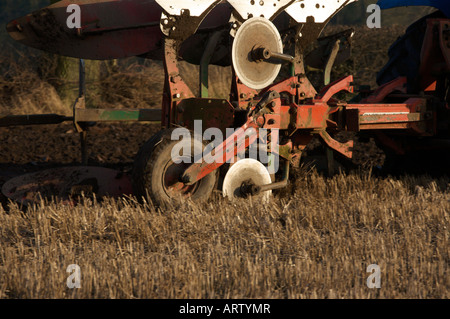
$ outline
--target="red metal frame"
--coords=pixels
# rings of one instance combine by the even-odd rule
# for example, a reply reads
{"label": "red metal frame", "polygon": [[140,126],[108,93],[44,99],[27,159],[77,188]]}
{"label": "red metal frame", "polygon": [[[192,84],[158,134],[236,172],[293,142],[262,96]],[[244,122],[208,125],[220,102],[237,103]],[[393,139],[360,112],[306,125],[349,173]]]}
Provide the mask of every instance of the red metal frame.
{"label": "red metal frame", "polygon": [[167,128],[171,127],[172,121],[175,118],[173,113],[177,111],[177,106],[183,99],[194,98],[195,96],[182,78],[178,66],[178,55],[179,41],[173,39],[165,38],[164,51],[165,86],[164,87],[162,111],[162,118],[161,122],[163,126]]}
{"label": "red metal frame", "polygon": [[[343,91],[354,93],[353,76],[347,76],[328,85],[318,94],[304,74],[304,67],[301,52],[296,43],[296,53],[295,62],[292,68],[295,74],[258,92],[245,86],[234,74],[232,82],[230,96],[237,110],[248,110],[250,115],[245,123],[214,150],[215,154],[224,151],[222,159],[207,164],[203,159],[191,165],[184,173],[182,181],[186,184],[193,184],[235,157],[240,152],[244,150],[259,137],[258,130],[262,128],[270,130],[276,129],[286,132],[282,134],[287,137],[279,147],[279,155],[284,158],[297,164],[303,151],[314,135],[318,135],[329,148],[349,158],[352,157],[353,141],[342,143],[332,138],[333,133],[343,130],[356,132],[371,130],[383,142],[400,153],[402,149],[397,143],[381,131],[401,130],[415,136],[432,136],[436,134],[436,113],[432,106],[432,96],[407,95],[406,77],[400,77],[380,87],[360,103],[350,104],[335,98],[336,94]],[[435,58],[446,63],[441,66],[441,70],[450,70],[450,40],[445,40],[444,35],[450,35],[448,20],[430,19],[422,55],[424,61],[420,73],[424,73],[426,68],[435,68]],[[179,72],[176,63],[176,46],[168,42],[166,46],[166,84],[163,117],[165,126],[171,126],[171,114],[181,99],[194,96],[190,90],[182,80],[178,80]],[[437,77],[423,77],[421,84],[424,89],[433,90]],[[403,101],[396,103],[383,103],[386,99],[394,94]],[[276,92],[273,98],[261,106],[260,103],[272,92]],[[247,129],[254,129],[256,133],[245,136]],[[431,31],[439,29],[438,37]],[[239,143],[245,137],[244,143]],[[197,100],[202,104],[202,99]]]}

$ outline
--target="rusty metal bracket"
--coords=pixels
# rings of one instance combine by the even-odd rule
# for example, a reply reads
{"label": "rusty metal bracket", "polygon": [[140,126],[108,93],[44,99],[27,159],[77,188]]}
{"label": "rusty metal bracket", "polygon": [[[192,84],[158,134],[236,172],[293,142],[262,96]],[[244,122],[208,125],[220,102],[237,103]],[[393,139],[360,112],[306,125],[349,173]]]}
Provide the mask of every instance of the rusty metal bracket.
{"label": "rusty metal bracket", "polygon": [[334,139],[324,130],[321,130],[316,133],[322,138],[322,139],[330,148],[351,159],[353,155],[353,151],[354,141],[352,140],[348,142],[344,143],[342,143]]}
{"label": "rusty metal bracket", "polygon": [[165,38],[164,49],[164,56],[165,81],[162,106],[162,125],[169,128],[172,122],[173,118],[175,118],[174,113],[177,112],[177,106],[182,99],[192,98],[195,97],[191,90],[181,77],[178,65],[178,52],[180,44],[180,40]]}

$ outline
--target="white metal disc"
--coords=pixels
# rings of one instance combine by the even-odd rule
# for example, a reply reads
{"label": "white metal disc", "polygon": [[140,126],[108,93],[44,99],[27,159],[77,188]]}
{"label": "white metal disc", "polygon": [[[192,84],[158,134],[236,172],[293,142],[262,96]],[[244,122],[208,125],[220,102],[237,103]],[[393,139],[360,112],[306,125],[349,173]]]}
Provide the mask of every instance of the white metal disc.
{"label": "white metal disc", "polygon": [[[232,165],[225,176],[222,189],[224,198],[225,196],[232,200],[236,198],[241,198],[245,196],[240,191],[241,184],[247,181],[251,181],[255,185],[260,186],[272,183],[270,175],[266,167],[260,162],[254,159],[242,159]],[[272,192],[271,190],[260,193],[258,196],[263,202],[269,202]]]}
{"label": "white metal disc", "polygon": [[263,47],[275,53],[283,53],[283,46],[281,37],[275,25],[267,19],[260,17],[256,17],[248,20],[243,23],[236,33],[232,48],[232,60],[234,69],[241,82],[248,87],[254,89],[262,89],[273,83],[279,73],[281,68],[281,64],[267,61],[258,62],[253,60],[251,57],[252,50],[257,47]]}

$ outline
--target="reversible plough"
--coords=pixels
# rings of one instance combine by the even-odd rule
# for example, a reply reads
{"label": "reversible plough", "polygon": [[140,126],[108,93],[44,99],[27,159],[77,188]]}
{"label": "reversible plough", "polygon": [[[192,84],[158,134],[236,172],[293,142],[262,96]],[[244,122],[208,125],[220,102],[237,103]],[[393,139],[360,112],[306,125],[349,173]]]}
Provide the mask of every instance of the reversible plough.
{"label": "reversible plough", "polygon": [[[161,130],[143,145],[136,157],[131,180],[134,194],[160,204],[187,197],[196,200],[207,200],[218,184],[219,176],[223,172],[222,193],[229,197],[261,196],[266,200],[272,191],[287,186],[290,166],[298,166],[303,152],[313,138],[319,137],[331,154],[336,152],[347,158],[352,158],[353,141],[341,142],[334,137],[337,132],[370,132],[382,146],[401,154],[424,143],[405,145],[401,142],[404,135],[431,142],[437,146],[448,145],[450,116],[448,101],[450,62],[450,7],[446,1],[379,1],[381,8],[408,5],[430,5],[439,9],[438,13],[428,17],[419,25],[423,39],[421,48],[416,48],[421,59],[408,66],[406,72],[392,72],[394,61],[383,70],[380,86],[376,90],[359,94],[351,103],[338,98],[342,92],[357,93],[351,75],[330,83],[330,71],[335,62],[345,59],[353,32],[349,31],[320,39],[320,49],[309,60],[316,64],[323,61],[326,86],[318,93],[305,74],[305,48],[317,40],[326,24],[342,9],[356,0],[93,0],[64,0],[9,23],[7,27],[9,34],[21,43],[57,54],[84,59],[106,60],[137,56],[164,61],[165,77],[162,109],[94,109],[85,107],[84,68],[80,59],[80,94],[73,108],[73,118],[55,115],[0,117],[0,125],[54,124],[72,120],[81,136],[83,162],[87,161],[85,145],[87,123],[107,121],[161,121]],[[233,73],[229,99],[210,98],[208,68],[211,64],[232,67]],[[194,133],[180,141],[173,138],[175,130],[182,128],[187,132],[195,132],[197,121],[201,121],[201,136],[211,128],[219,130],[225,138],[205,153],[205,143],[195,143]],[[200,66],[198,97],[185,82],[179,69],[180,59]],[[263,141],[269,160],[264,165],[259,158],[240,159],[257,140]],[[69,28],[67,24],[69,5],[79,5],[80,27]],[[173,155],[180,143],[187,143],[188,147]]]}

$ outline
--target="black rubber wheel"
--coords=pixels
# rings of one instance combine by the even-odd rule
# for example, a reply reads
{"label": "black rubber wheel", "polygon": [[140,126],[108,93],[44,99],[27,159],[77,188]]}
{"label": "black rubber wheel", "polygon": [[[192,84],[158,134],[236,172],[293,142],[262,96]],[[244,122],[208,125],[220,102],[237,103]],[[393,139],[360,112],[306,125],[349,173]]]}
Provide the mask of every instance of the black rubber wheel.
{"label": "black rubber wheel", "polygon": [[[169,129],[160,131],[144,144],[140,149],[135,159],[133,170],[132,179],[133,189],[136,196],[141,199],[151,200],[156,206],[160,206],[170,203],[179,202],[189,198],[195,202],[199,202],[207,200],[217,185],[218,177],[218,170],[214,171],[203,178],[193,185],[186,185],[180,182],[180,178],[187,167],[193,162],[194,154],[201,154],[205,146],[201,141],[195,142],[192,133],[190,138],[186,137],[179,140],[171,140],[173,129]],[[180,150],[178,155],[172,159],[172,151],[175,147]],[[183,150],[187,150],[190,149],[190,153],[184,154]],[[183,160],[179,163],[178,164],[178,160]]]}

